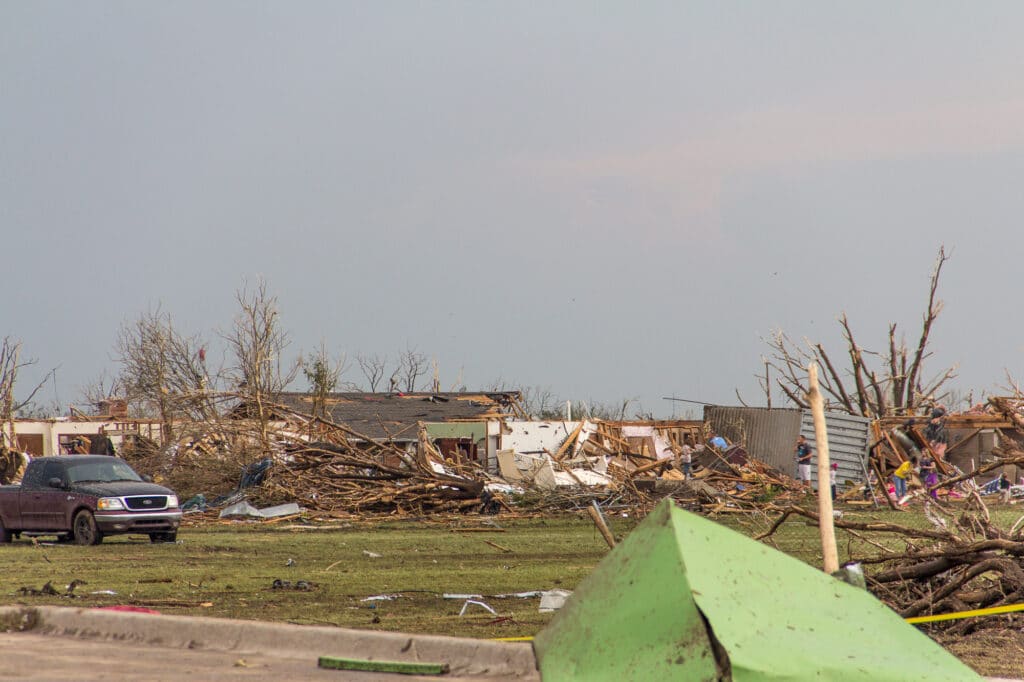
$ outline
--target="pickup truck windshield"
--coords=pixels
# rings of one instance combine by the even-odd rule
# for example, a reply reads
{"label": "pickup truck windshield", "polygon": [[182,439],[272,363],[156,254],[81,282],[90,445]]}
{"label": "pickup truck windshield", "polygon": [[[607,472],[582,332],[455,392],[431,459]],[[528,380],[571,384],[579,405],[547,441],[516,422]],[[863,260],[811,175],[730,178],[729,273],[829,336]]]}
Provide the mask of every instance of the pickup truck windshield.
{"label": "pickup truck windshield", "polygon": [[86,462],[69,465],[67,469],[68,480],[72,483],[87,481],[103,482],[122,481],[141,481],[140,476],[125,463],[111,458],[110,462]]}

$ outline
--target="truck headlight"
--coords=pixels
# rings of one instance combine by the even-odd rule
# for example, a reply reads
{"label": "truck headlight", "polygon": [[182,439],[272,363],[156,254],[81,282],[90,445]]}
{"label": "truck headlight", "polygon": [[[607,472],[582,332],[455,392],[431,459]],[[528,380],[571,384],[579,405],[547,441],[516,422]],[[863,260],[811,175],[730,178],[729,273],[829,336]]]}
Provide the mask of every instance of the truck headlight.
{"label": "truck headlight", "polygon": [[120,499],[115,497],[108,497],[106,498],[100,498],[97,502],[97,510],[124,510],[125,507]]}
{"label": "truck headlight", "polygon": [[168,495],[166,504],[168,508],[172,508],[177,507],[179,503],[176,495]]}

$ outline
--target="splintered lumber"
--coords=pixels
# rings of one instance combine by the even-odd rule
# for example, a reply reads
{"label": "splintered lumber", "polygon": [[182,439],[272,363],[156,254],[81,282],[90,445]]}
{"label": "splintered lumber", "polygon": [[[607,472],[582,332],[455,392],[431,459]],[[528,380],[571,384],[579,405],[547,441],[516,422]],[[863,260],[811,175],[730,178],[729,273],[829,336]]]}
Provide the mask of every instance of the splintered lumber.
{"label": "splintered lumber", "polygon": [[875,432],[876,439],[885,443],[888,447],[896,462],[901,462],[909,459],[903,454],[902,449],[897,446],[892,439],[888,431],[877,421],[872,423],[872,427]]}
{"label": "splintered lumber", "polygon": [[[321,440],[316,442],[297,441],[291,446],[287,457],[271,468],[258,494],[268,502],[293,501],[310,510],[333,512],[341,511],[363,513],[367,512],[404,514],[479,509],[485,481],[474,475],[453,475],[435,471],[430,461],[436,451],[427,451],[425,458],[419,458],[390,442],[376,442],[344,426],[320,420],[318,426]],[[302,432],[302,425],[293,425],[294,432]],[[389,461],[401,464],[396,466],[385,464]],[[463,467],[454,469],[465,473]]]}
{"label": "splintered lumber", "polygon": [[585,450],[598,449],[612,456],[617,456],[619,453],[615,450],[605,445],[602,441],[602,436],[596,435],[589,438],[585,441],[583,446]]}
{"label": "splintered lumber", "polygon": [[505,528],[493,527],[467,527],[465,528],[454,528],[450,529],[450,532],[457,533],[484,532],[490,533],[497,532],[505,532]]}
{"label": "splintered lumber", "polygon": [[638,467],[633,471],[629,475],[634,476],[657,469],[663,468],[671,462],[669,458],[648,463]]}
{"label": "splintered lumber", "polygon": [[611,441],[620,448],[620,452],[624,452],[628,453],[632,452],[632,446],[627,440],[613,434],[606,430],[601,431],[601,437],[605,438]]}
{"label": "splintered lumber", "polygon": [[553,457],[554,461],[561,461],[568,450],[576,441],[582,430],[584,423],[582,420],[565,440],[557,450]]}
{"label": "splintered lumber", "polygon": [[899,509],[892,497],[889,493],[885,481],[886,481],[876,460],[872,460],[871,465],[876,477],[876,483],[882,496],[887,502],[890,508],[895,511]]}
{"label": "splintered lumber", "polygon": [[812,362],[808,369],[810,390],[808,396],[813,418],[816,440],[818,447],[818,483],[819,525],[823,554],[823,570],[830,574],[839,570],[838,554],[833,523],[832,496],[824,492],[830,489],[830,456],[823,401],[818,384],[818,365]]}
{"label": "splintered lumber", "polygon": [[601,513],[596,501],[586,509],[604,539],[611,549],[615,549],[616,542]]}
{"label": "splintered lumber", "polygon": [[[584,512],[592,503],[642,516],[662,497],[670,494],[693,511],[758,512],[774,504],[794,501],[804,494],[794,479],[753,458],[735,465],[709,449],[706,459],[695,457],[689,480],[671,466],[671,458],[660,460],[638,453],[650,439],[621,437],[622,425],[594,422],[597,430],[575,454],[584,427],[575,428],[550,457],[555,471],[565,471],[573,485],[559,485],[549,491],[526,482],[514,501],[484,488],[487,482],[503,482],[473,462],[453,461],[442,455],[430,441],[423,424],[411,445],[372,439],[344,425],[274,404],[275,419],[283,423],[271,436],[280,449],[259,486],[247,488],[246,497],[258,507],[295,502],[309,515],[332,519],[382,515],[405,518],[472,513],[498,509],[511,514],[569,511]],[[204,461],[216,460],[232,449],[232,442],[260,442],[256,423],[249,423],[249,436],[244,436],[245,423],[230,423],[231,435],[224,431],[189,436],[188,459],[179,452],[178,462],[199,470]],[[582,472],[594,466],[590,453],[616,453],[607,463],[605,484],[588,486]],[[230,484],[237,485],[237,468],[230,468]],[[192,515],[190,524],[204,519],[200,515]],[[217,523],[215,511],[208,520]]]}
{"label": "splintered lumber", "polygon": [[1017,430],[1024,431],[1024,418],[1013,406],[1007,398],[995,397],[989,398],[989,403],[995,407],[1000,412],[1011,420]]}

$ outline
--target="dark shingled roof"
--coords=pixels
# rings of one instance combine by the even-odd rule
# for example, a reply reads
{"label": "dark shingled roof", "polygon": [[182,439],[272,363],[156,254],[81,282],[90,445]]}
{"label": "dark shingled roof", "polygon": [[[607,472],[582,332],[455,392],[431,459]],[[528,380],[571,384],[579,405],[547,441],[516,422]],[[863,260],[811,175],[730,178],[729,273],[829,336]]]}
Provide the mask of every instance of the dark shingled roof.
{"label": "dark shingled roof", "polygon": [[[512,403],[520,396],[515,392],[465,393],[418,393],[330,393],[326,400],[326,419],[337,424],[344,425],[356,432],[376,440],[391,438],[404,441],[414,441],[417,437],[416,422],[438,422],[495,418],[513,415]],[[313,407],[312,393],[280,393],[276,402],[298,413],[311,414]]]}

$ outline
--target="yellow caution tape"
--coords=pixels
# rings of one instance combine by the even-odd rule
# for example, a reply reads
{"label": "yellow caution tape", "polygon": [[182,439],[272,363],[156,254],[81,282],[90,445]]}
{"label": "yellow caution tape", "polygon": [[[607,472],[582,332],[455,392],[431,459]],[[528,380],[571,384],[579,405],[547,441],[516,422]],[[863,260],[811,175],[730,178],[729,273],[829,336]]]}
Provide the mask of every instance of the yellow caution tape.
{"label": "yellow caution tape", "polygon": [[[951,620],[1024,611],[1024,603],[1007,605],[974,610],[908,618],[904,620],[910,624],[934,622]],[[531,636],[492,638],[492,641],[514,642],[531,641],[535,638]]]}
{"label": "yellow caution tape", "polygon": [[959,619],[1020,611],[1024,611],[1024,603],[1007,605],[974,610],[941,614],[937,615],[913,617],[904,620],[908,623],[924,623]]}

